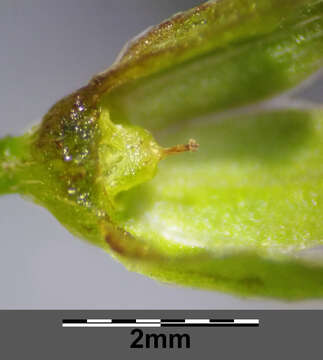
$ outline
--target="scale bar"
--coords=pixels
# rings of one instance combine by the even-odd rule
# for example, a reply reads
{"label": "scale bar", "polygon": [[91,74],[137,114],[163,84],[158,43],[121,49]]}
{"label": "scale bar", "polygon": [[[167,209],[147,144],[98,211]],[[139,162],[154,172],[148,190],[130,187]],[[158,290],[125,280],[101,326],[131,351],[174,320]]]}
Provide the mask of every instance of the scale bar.
{"label": "scale bar", "polygon": [[62,327],[81,327],[79,328],[92,327],[110,328],[123,327],[133,328],[148,327],[154,328],[159,327],[258,327],[260,323],[258,319],[64,319],[62,323]]}

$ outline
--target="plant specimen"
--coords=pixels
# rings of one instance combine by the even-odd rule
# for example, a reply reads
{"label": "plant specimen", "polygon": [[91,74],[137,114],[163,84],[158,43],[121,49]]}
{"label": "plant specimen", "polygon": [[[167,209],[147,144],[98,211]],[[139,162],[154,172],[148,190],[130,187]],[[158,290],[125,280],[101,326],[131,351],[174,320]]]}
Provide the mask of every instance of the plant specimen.
{"label": "plant specimen", "polygon": [[271,296],[292,299],[323,296],[323,265],[318,261],[306,260],[298,254],[322,243],[323,233],[323,110],[318,106],[283,106],[274,108],[260,103],[297,85],[321,68],[323,61],[323,0],[223,0],[208,2],[171,18],[140,35],[129,43],[112,66],[96,76],[85,86],[59,101],[46,114],[41,123],[22,136],[3,138],[0,142],[0,194],[19,193],[45,207],[74,234],[104,249],[131,269],[163,281],[248,295]]}

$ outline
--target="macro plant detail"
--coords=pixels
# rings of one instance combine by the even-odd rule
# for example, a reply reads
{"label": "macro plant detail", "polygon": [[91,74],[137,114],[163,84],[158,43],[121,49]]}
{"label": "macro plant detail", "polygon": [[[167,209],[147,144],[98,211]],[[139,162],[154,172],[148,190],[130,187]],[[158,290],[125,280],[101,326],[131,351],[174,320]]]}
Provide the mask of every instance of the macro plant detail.
{"label": "macro plant detail", "polygon": [[272,107],[271,98],[291,89],[321,69],[323,62],[323,0],[258,0],[220,0],[210,1],[173,17],[149,29],[127,44],[114,64],[105,71],[93,77],[87,85],[57,102],[43,118],[41,123],[22,136],[6,136],[0,140],[0,194],[18,193],[46,208],[74,234],[102,248],[129,268],[165,282],[248,295],[297,299],[323,296],[323,259],[306,258],[303,253],[323,243],[323,193],[322,189],[323,157],[323,110],[320,104],[304,105],[286,100],[279,106]]}

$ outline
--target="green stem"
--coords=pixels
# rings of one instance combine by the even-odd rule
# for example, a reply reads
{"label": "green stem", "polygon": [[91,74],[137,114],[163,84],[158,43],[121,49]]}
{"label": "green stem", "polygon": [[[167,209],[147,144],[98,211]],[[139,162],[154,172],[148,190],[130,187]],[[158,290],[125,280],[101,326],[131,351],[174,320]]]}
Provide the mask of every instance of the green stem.
{"label": "green stem", "polygon": [[1,139],[0,140],[0,194],[6,194],[20,192],[20,188],[22,183],[25,178],[24,174],[26,170],[30,163],[28,160],[29,151],[28,140],[29,136],[24,135],[20,137],[15,137],[7,136]]}

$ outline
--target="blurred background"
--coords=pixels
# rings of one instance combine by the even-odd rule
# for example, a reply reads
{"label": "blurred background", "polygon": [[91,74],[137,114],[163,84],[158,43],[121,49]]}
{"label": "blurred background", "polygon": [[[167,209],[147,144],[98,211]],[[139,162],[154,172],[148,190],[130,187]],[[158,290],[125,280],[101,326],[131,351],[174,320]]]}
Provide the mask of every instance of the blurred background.
{"label": "blurred background", "polygon": [[[149,26],[158,23],[176,12],[190,8],[203,2],[196,0],[175,0],[169,1],[129,0],[0,0],[0,137],[9,134],[18,135],[35,123],[39,122],[50,106],[60,98],[83,85],[96,73],[103,70],[111,64],[126,41]],[[224,294],[166,285],[127,270],[102,250],[73,237],[45,210],[14,195],[0,197],[0,309],[238,309],[280,309],[323,308],[323,300],[288,303],[271,300],[238,298]],[[308,90],[302,90],[302,95],[313,100],[321,100],[323,93],[322,77],[317,79]]]}

